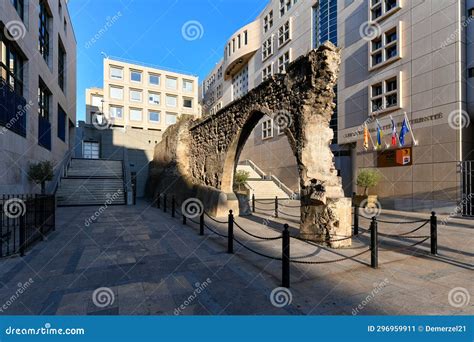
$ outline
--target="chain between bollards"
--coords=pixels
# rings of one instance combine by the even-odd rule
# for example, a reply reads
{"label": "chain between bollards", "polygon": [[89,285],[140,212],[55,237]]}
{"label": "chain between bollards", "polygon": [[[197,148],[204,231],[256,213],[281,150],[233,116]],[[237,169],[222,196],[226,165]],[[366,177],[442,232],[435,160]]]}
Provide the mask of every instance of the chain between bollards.
{"label": "chain between bollards", "polygon": [[286,288],[290,288],[290,235],[289,228],[288,224],[285,224],[284,226],[282,242],[282,286]]}
{"label": "chain between bollards", "polygon": [[233,211],[231,210],[229,211],[228,220],[228,252],[229,254],[233,254],[234,252],[233,241],[234,243],[234,220]]}
{"label": "chain between bollards", "polygon": [[438,247],[437,240],[437,217],[435,212],[433,211],[431,216],[430,219],[430,233],[431,249],[431,253],[432,255],[436,255],[438,254],[437,247]]}
{"label": "chain between bollards", "polygon": [[373,217],[372,220],[370,227],[371,239],[371,267],[375,269],[378,268],[378,226],[377,222],[376,217]]}

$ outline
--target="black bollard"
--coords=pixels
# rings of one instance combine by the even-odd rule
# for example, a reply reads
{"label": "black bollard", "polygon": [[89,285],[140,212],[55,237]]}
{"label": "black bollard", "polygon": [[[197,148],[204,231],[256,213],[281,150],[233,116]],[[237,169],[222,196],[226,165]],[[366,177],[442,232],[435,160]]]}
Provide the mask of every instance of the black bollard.
{"label": "black bollard", "polygon": [[376,217],[373,217],[372,220],[370,227],[371,237],[371,267],[375,269],[378,268],[378,229],[377,224]]}
{"label": "black bollard", "polygon": [[353,234],[356,235],[360,234],[359,233],[359,208],[356,206],[354,206],[354,230]]}
{"label": "black bollard", "polygon": [[276,196],[275,199],[275,218],[278,218],[278,209],[279,211],[278,206],[278,196]]}
{"label": "black bollard", "polygon": [[430,234],[431,240],[431,253],[432,255],[436,255],[438,254],[437,249],[437,217],[435,212],[432,212],[432,214],[430,218]]}
{"label": "black bollard", "polygon": [[282,286],[286,288],[290,288],[290,237],[289,228],[288,224],[285,224],[284,227],[282,242]]}
{"label": "black bollard", "polygon": [[255,213],[255,194],[252,194],[252,212]]}
{"label": "black bollard", "polygon": [[173,195],[171,203],[171,215],[174,219],[175,217],[175,199]]}
{"label": "black bollard", "polygon": [[234,229],[233,231],[234,225],[234,220],[233,211],[231,210],[229,211],[228,220],[228,252],[229,254],[233,254],[234,250],[233,246],[234,238]]}
{"label": "black bollard", "polygon": [[185,214],[186,213],[182,213],[182,224],[185,225],[187,224],[187,218]]}
{"label": "black bollard", "polygon": [[203,236],[204,234],[204,210],[201,214],[200,219],[200,228],[199,235]]}

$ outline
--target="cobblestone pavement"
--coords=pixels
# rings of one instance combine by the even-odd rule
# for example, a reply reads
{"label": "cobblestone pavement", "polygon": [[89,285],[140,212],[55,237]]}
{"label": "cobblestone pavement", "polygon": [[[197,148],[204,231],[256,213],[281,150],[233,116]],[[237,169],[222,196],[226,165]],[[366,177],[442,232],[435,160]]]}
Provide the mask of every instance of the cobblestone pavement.
{"label": "cobblestone pavement", "polygon": [[[86,221],[98,211],[97,207],[58,208],[56,231],[49,235],[47,241],[38,244],[23,258],[13,258],[0,261],[0,314],[17,315],[214,315],[237,314],[385,315],[432,314],[465,315],[474,313],[472,260],[473,254],[473,227],[444,226],[439,232],[439,256],[433,257],[429,255],[429,241],[415,247],[394,251],[389,250],[412,244],[414,240],[381,238],[380,267],[375,270],[369,267],[370,253],[340,262],[315,265],[291,264],[291,288],[289,293],[273,291],[281,284],[281,262],[259,256],[236,244],[234,254],[227,254],[226,239],[217,236],[206,230],[205,236],[199,236],[197,226],[192,223],[184,227],[179,219],[173,217],[140,201],[136,207],[119,206],[106,208],[90,225]],[[297,259],[309,255],[305,260],[328,261],[361,253],[368,249],[369,235],[365,233],[356,238],[352,249],[334,250],[291,239],[291,255]],[[262,211],[253,216],[236,218],[236,222],[253,234],[271,237],[280,235],[284,220],[268,216],[272,204],[265,204]],[[236,226],[235,233],[238,240],[260,253],[277,257],[281,256],[281,240],[258,240],[245,234]],[[379,224],[379,232],[397,234],[412,230],[416,225],[397,225]],[[292,234],[297,234],[297,208],[286,208],[287,212],[296,217],[289,217]],[[212,223],[213,228],[226,235],[225,224]],[[429,235],[429,226],[425,226],[415,235]],[[361,218],[361,227],[368,228],[368,221]]]}

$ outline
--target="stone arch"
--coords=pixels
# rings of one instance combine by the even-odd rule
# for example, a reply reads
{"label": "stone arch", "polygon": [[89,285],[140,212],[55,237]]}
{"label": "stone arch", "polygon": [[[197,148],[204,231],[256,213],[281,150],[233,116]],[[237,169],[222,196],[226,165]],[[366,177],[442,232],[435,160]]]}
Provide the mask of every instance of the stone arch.
{"label": "stone arch", "polygon": [[[177,181],[171,180],[170,176],[183,180],[189,190],[185,195],[198,197],[203,203],[209,213],[216,216],[225,216],[230,208],[238,213],[238,202],[232,188],[233,179],[237,161],[244,146],[252,131],[264,115],[274,118],[281,112],[286,113],[291,124],[284,130],[298,163],[301,192],[301,218],[300,233],[305,239],[324,240],[334,236],[351,236],[351,200],[344,197],[341,180],[334,166],[334,157],[330,149],[330,144],[334,133],[329,126],[334,107],[333,100],[340,60],[339,50],[330,43],[325,43],[321,47],[298,59],[288,66],[286,74],[279,74],[262,83],[243,97],[233,102],[215,114],[196,121],[182,120],[175,127],[171,126],[164,134],[168,146],[172,146],[171,150],[161,143],[155,148],[154,166],[160,173],[151,173],[165,185],[167,189],[157,189],[158,192],[171,192],[168,185]],[[346,240],[334,245],[350,245],[350,240]]]}

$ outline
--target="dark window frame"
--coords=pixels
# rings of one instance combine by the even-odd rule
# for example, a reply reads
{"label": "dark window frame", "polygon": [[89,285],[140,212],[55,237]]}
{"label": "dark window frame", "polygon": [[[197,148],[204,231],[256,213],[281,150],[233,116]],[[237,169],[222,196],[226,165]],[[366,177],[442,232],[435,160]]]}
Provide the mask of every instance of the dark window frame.
{"label": "dark window frame", "polygon": [[58,122],[57,132],[58,138],[64,142],[66,142],[66,132],[67,118],[67,114],[63,109],[58,103],[58,117],[57,124]]}
{"label": "dark window frame", "polygon": [[58,36],[58,42],[59,40],[58,47],[58,84],[63,92],[64,94],[65,92],[66,80],[66,76],[67,54],[63,44],[61,40]]}
{"label": "dark window frame", "polygon": [[16,10],[16,11],[23,22],[25,18],[24,13],[25,15],[25,9],[24,0],[11,0],[11,3]]}
{"label": "dark window frame", "polygon": [[50,51],[50,42],[49,27],[51,16],[49,11],[45,0],[41,0],[39,4],[39,31],[38,46],[40,54],[42,55],[44,60],[48,63],[49,59]]}
{"label": "dark window frame", "polygon": [[47,120],[50,121],[50,107],[51,97],[52,93],[51,92],[42,79],[40,77],[38,87],[38,115],[39,117]]}
{"label": "dark window frame", "polygon": [[[1,30],[0,35],[0,77],[5,83],[9,85],[11,89],[15,91],[18,95],[23,96],[24,88],[24,70],[25,60],[23,56],[19,51],[3,34],[3,30]],[[3,56],[3,49],[5,49],[6,61],[2,60]]]}

